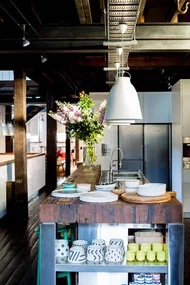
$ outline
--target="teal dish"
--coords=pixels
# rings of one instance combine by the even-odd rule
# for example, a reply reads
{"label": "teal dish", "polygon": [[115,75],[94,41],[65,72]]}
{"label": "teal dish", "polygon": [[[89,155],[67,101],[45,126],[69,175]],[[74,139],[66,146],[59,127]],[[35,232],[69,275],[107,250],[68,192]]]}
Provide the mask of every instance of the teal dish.
{"label": "teal dish", "polygon": [[74,188],[75,188],[75,184],[68,183],[63,185],[63,189],[70,189],[71,187],[71,189]]}

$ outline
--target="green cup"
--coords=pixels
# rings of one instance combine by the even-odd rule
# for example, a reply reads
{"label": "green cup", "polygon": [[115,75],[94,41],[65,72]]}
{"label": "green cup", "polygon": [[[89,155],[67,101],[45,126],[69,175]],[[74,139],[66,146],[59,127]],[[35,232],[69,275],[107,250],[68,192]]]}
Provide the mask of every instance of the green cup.
{"label": "green cup", "polygon": [[147,254],[147,259],[150,263],[151,262],[155,261],[156,255],[154,251],[148,251]]}
{"label": "green cup", "polygon": [[137,251],[136,253],[136,257],[137,261],[144,261],[145,259],[145,252],[143,251]]}
{"label": "green cup", "polygon": [[135,259],[135,252],[131,251],[127,251],[126,254],[126,260],[130,262],[134,261]]}
{"label": "green cup", "polygon": [[163,250],[166,252],[168,252],[168,244],[166,243],[164,244],[163,245]]}
{"label": "green cup", "polygon": [[151,244],[149,243],[142,243],[140,246],[140,250],[145,252],[146,254],[147,251],[151,251]]}
{"label": "green cup", "polygon": [[128,246],[128,250],[130,251],[137,252],[139,249],[139,244],[135,243],[129,243]]}
{"label": "green cup", "polygon": [[163,249],[163,244],[161,243],[153,243],[152,246],[152,250],[155,252],[162,251]]}
{"label": "green cup", "polygon": [[158,251],[157,254],[157,261],[162,262],[164,262],[166,259],[166,255],[165,251]]}

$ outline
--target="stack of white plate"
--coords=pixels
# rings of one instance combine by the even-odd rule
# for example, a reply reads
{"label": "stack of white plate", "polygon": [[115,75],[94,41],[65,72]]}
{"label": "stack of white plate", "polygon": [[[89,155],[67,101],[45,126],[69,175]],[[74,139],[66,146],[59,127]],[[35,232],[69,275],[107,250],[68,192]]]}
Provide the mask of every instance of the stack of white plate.
{"label": "stack of white plate", "polygon": [[148,196],[152,197],[161,196],[165,194],[166,192],[166,184],[160,183],[147,183],[149,184],[139,185],[137,188],[137,194],[141,196]]}
{"label": "stack of white plate", "polygon": [[101,191],[110,192],[115,189],[116,185],[116,183],[113,183],[109,184],[101,184],[95,185],[95,190],[97,191]]}
{"label": "stack of white plate", "polygon": [[137,191],[137,186],[138,186],[140,181],[136,179],[132,179],[128,180],[125,180],[125,192],[128,193],[136,193]]}

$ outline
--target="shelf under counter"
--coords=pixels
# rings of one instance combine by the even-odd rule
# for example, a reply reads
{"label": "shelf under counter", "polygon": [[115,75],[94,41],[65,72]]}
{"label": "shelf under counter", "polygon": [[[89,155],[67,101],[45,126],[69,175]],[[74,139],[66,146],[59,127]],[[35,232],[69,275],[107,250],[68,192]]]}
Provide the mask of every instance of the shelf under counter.
{"label": "shelf under counter", "polygon": [[148,272],[152,273],[156,272],[163,273],[167,273],[168,271],[168,266],[166,262],[161,264],[155,262],[154,264],[149,264],[146,262],[135,262],[128,264],[127,265],[124,261],[121,265],[116,263],[112,264],[104,264],[106,263],[98,264],[89,264],[85,263],[85,264],[70,263],[56,264],[55,269],[58,272],[64,272],[62,271],[71,272],[110,272],[131,273],[140,272],[144,273]]}
{"label": "shelf under counter", "polygon": [[[40,205],[40,247],[41,261],[40,265],[41,271],[41,285],[56,285],[56,271],[77,272],[81,274],[100,272],[118,273],[149,272],[153,272],[168,273],[168,285],[183,285],[184,251],[184,233],[182,205],[178,200],[173,197],[168,202],[157,204],[139,204],[123,202],[120,198],[118,201],[109,203],[88,203],[80,201],[78,198],[69,199],[59,198],[48,196]],[[104,238],[100,233],[99,229],[103,230],[105,225],[115,227],[118,229],[113,228],[106,232],[106,235],[112,232],[114,236],[116,234],[120,239],[119,232],[119,228],[122,224],[127,229],[132,227],[136,229],[149,227],[150,228],[164,227],[168,232],[168,264],[161,265],[156,264],[152,265],[120,264],[108,265],[102,264],[98,265],[92,264],[55,264],[55,249],[56,229],[57,223],[72,223],[77,227],[77,239],[93,240],[91,238]],[[101,168],[97,166],[95,167],[84,167],[82,166],[69,177],[71,183],[91,183],[92,188],[100,179]],[[120,232],[123,234],[123,227]],[[95,232],[92,231],[95,227]]]}

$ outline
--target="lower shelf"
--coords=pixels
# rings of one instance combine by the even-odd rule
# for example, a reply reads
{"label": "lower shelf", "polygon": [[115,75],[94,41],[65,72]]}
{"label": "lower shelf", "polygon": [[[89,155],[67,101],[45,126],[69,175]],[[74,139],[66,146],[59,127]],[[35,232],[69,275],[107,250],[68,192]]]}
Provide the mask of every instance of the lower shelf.
{"label": "lower shelf", "polygon": [[121,264],[116,264],[118,263],[112,264],[104,264],[106,263],[98,264],[93,264],[95,263],[87,264],[66,263],[56,264],[55,268],[57,272],[109,272],[123,272],[130,273],[141,272],[145,273],[147,272],[152,273],[156,272],[163,273],[167,273],[168,271],[168,267],[167,263],[157,263],[155,262],[150,264],[146,262],[134,262],[128,263],[124,262]]}

